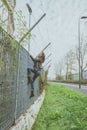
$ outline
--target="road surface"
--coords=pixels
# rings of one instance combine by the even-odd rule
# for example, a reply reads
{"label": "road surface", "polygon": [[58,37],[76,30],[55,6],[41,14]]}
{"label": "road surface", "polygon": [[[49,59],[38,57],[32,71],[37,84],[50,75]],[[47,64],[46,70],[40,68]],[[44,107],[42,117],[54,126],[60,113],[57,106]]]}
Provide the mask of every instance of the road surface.
{"label": "road surface", "polygon": [[87,85],[81,85],[81,87],[80,89],[78,84],[63,83],[55,82],[50,82],[52,83],[65,86],[77,91],[82,93],[86,95],[87,95]]}

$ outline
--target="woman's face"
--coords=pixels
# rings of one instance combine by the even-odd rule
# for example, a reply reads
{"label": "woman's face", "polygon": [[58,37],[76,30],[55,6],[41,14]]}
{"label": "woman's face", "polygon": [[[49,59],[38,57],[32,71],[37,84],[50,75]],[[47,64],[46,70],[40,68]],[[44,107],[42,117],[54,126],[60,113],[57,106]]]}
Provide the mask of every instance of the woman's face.
{"label": "woman's face", "polygon": [[43,52],[39,53],[38,57],[39,55],[39,57],[43,57],[43,53],[41,53]]}

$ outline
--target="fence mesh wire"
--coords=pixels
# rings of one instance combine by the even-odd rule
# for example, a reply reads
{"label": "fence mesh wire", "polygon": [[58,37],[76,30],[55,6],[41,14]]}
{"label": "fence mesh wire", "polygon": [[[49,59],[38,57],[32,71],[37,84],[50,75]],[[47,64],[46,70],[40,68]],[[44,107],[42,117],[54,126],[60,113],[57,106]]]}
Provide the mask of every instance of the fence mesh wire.
{"label": "fence mesh wire", "polygon": [[0,130],[5,130],[11,126],[14,122],[22,113],[26,111],[26,110],[33,102],[39,95],[39,77],[35,82],[35,96],[32,100],[32,98],[30,98],[30,94],[31,88],[29,84],[27,84],[27,68],[33,66],[33,63],[30,57],[28,52],[12,38],[0,27]]}

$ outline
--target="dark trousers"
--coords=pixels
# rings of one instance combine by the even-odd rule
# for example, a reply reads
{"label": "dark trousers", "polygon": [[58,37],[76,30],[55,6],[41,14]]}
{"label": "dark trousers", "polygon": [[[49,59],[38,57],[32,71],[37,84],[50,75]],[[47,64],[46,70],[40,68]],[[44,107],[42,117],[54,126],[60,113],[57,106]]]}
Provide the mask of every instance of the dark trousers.
{"label": "dark trousers", "polygon": [[32,78],[31,85],[31,89],[34,90],[34,81],[35,81],[37,77],[41,75],[41,71],[39,70],[34,70],[33,68],[29,68],[29,72],[31,76],[33,72],[33,74],[34,74]]}

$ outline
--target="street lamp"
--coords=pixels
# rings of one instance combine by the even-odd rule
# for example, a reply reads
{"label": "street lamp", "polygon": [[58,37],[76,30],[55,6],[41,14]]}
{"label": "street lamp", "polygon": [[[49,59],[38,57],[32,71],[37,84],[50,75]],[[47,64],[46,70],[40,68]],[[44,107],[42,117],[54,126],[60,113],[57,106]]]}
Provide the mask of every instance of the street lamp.
{"label": "street lamp", "polygon": [[[31,18],[32,10],[30,6],[28,5],[30,4],[26,4],[27,8],[28,8],[29,16],[29,28],[30,30]],[[30,37],[29,39],[28,47],[28,51],[29,53],[30,45]]]}
{"label": "street lamp", "polygon": [[79,18],[78,27],[78,35],[79,47],[79,88],[81,88],[81,63],[80,58],[81,60],[80,51],[81,53],[80,41],[81,43],[80,38],[80,20],[82,19],[86,19],[87,17],[87,16],[83,16]]}

